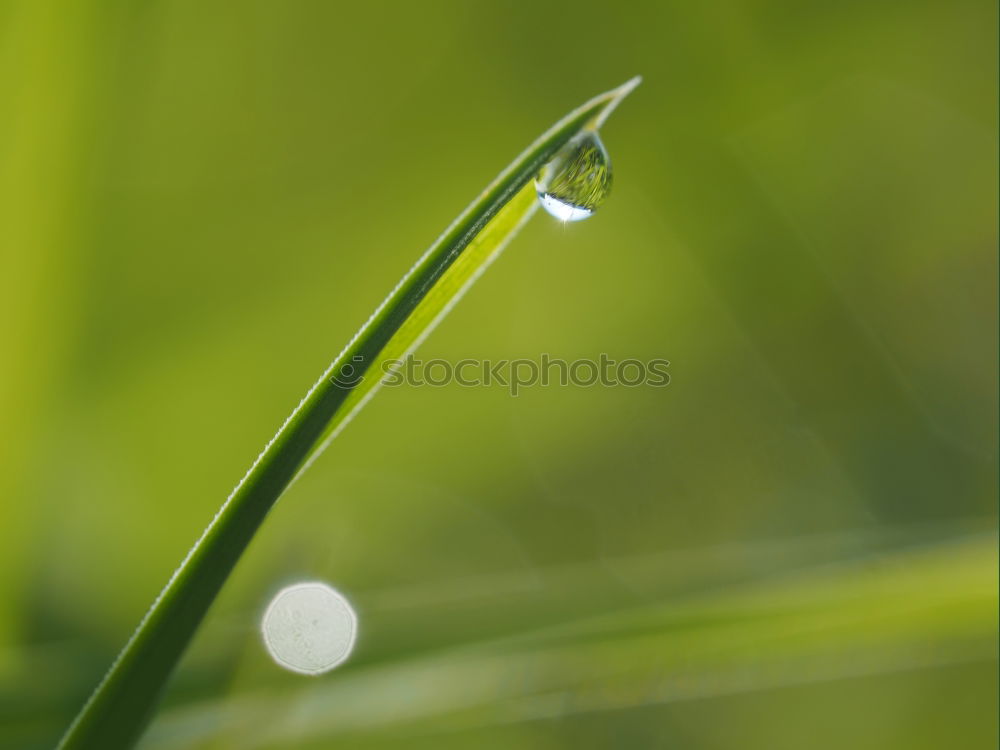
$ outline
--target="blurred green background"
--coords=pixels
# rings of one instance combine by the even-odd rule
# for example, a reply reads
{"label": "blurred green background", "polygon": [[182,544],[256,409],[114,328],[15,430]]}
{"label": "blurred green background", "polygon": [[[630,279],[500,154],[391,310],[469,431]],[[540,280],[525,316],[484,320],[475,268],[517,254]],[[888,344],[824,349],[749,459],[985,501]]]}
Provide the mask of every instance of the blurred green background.
{"label": "blurred green background", "polygon": [[[45,748],[54,742],[179,561],[283,418],[414,259],[507,162],[567,110],[638,73],[646,80],[609,120],[603,135],[616,168],[613,195],[593,220],[563,227],[540,213],[420,351],[422,358],[663,357],[671,361],[668,388],[530,388],[514,399],[502,388],[400,388],[383,391],[274,510],[182,663],[142,748],[170,748],[991,748],[997,741],[997,10],[995,2],[493,3],[298,2],[7,2],[0,5],[0,215],[3,224],[0,521],[0,747]],[[352,660],[320,679],[281,672],[261,649],[257,623],[271,594],[298,579],[325,579],[355,602],[362,632]]]}

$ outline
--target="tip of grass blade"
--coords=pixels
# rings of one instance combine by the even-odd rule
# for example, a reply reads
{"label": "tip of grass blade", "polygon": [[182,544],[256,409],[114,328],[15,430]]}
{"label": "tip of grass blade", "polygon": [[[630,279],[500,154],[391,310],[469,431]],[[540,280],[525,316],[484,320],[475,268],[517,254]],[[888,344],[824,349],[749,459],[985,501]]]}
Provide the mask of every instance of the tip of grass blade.
{"label": "tip of grass blade", "polygon": [[625,96],[637,87],[641,83],[643,79],[641,75],[636,75],[620,86],[616,91],[617,96],[620,98]]}
{"label": "tip of grass blade", "polygon": [[594,118],[592,126],[595,130],[601,127],[620,102],[642,82],[642,75],[636,75],[618,87],[601,95],[596,99],[605,99],[607,103]]}

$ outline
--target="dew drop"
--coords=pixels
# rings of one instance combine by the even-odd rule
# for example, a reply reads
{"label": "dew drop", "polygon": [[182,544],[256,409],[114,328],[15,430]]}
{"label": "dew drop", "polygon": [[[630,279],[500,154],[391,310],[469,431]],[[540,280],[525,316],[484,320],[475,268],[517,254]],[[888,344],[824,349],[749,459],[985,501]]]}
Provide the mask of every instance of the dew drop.
{"label": "dew drop", "polygon": [[536,178],[535,184],[541,204],[548,213],[563,222],[576,221],[589,218],[604,201],[610,191],[612,180],[610,158],[596,131],[588,130],[578,135],[557,152],[553,159],[544,166]]}
{"label": "dew drop", "polygon": [[316,675],[329,671],[346,660],[353,649],[357,628],[357,617],[349,602],[338,592],[324,583],[316,582],[303,582],[284,588],[273,597],[262,619],[262,630],[265,647],[276,663],[286,669],[303,674]]}

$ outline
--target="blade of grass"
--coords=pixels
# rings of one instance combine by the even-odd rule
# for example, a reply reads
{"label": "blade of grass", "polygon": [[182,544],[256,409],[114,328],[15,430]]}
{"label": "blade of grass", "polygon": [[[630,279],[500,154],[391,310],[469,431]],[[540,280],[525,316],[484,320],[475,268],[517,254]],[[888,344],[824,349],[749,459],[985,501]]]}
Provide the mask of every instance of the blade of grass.
{"label": "blade of grass", "polygon": [[415,348],[457,301],[536,209],[532,178],[555,153],[582,129],[599,127],[617,104],[640,82],[638,78],[591,100],[559,121],[510,164],[422,256],[310,390],[254,462],[172,576],[61,741],[59,748],[112,750],[130,747],[142,732],[171,673],[228,576],[273,505],[289,485],[376,391],[383,377],[382,365]]}
{"label": "blade of grass", "polygon": [[[460,727],[488,727],[604,710],[624,710],[657,704],[766,690],[776,687],[931,669],[959,663],[987,663],[996,659],[997,595],[997,537],[993,531],[969,531],[930,540],[854,551],[833,561],[820,554],[801,567],[794,563],[743,580],[745,565],[763,550],[743,547],[729,563],[727,580],[659,596],[609,604],[602,578],[608,558],[582,566],[568,579],[562,570],[517,571],[523,585],[513,591],[528,591],[548,579],[536,598],[500,592],[494,613],[511,618],[505,632],[462,643],[413,648],[388,659],[355,664],[340,680],[302,683],[296,691],[253,683],[220,699],[192,703],[170,711],[148,737],[150,749],[169,750],[218,737],[220,747],[260,748],[354,746],[361,736],[365,747],[397,746],[401,735],[442,736]],[[561,597],[559,612],[570,613],[561,622],[550,622],[540,598]],[[678,559],[660,558],[657,576],[676,575]],[[681,569],[697,571],[703,558],[697,554]],[[415,610],[438,608],[436,602],[423,600]],[[492,580],[483,580],[475,590],[488,591]],[[275,722],[279,716],[295,716],[295,722]],[[794,554],[813,557],[807,548]]]}

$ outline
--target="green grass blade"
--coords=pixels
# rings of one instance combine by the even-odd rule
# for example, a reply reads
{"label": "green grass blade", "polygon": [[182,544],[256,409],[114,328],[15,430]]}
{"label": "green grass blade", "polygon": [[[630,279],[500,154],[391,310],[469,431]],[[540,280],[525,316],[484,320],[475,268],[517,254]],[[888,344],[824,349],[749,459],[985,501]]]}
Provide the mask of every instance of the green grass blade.
{"label": "green grass blade", "polygon": [[229,574],[271,508],[291,482],[374,393],[382,379],[382,364],[412,351],[459,298],[533,212],[536,205],[531,181],[540,168],[580,130],[598,127],[625,95],[640,82],[635,78],[619,88],[599,96],[567,115],[530,146],[472,203],[417,262],[308,393],[270,441],[175,572],[60,743],[63,749],[113,750],[132,746],[145,726],[172,671]]}
{"label": "green grass blade", "polygon": [[[571,569],[516,571],[522,584],[496,589],[494,579],[478,581],[468,610],[486,608],[511,620],[508,633],[406,653],[358,665],[337,681],[303,681],[296,691],[255,686],[218,700],[181,706],[164,715],[164,725],[150,734],[150,749],[170,750],[215,736],[236,737],[247,748],[355,746],[363,736],[365,748],[398,747],[401,735],[443,740],[456,731],[488,733],[495,728],[539,720],[566,720],[580,714],[644,709],[659,704],[744,694],[791,686],[919,672],[963,664],[987,665],[996,659],[997,597],[997,539],[994,533],[970,531],[883,549],[880,543],[844,557],[813,553],[804,542],[798,551],[778,552],[774,545],[733,549],[724,581],[654,596],[612,601],[608,593],[621,586],[607,577],[606,559]],[[697,554],[616,560],[632,574],[629,581],[688,578],[674,566],[687,558],[683,572],[704,570],[705,554],[719,561],[719,547]],[[761,555],[781,558],[780,566],[742,580]],[[564,616],[559,622],[547,622],[544,598],[559,600],[552,611]],[[273,718],[294,715],[297,721],[281,727]],[[450,599],[448,615],[461,610]],[[822,539],[811,537],[809,544],[822,547]],[[815,558],[801,567],[788,563]],[[467,736],[465,746],[479,745]]]}

